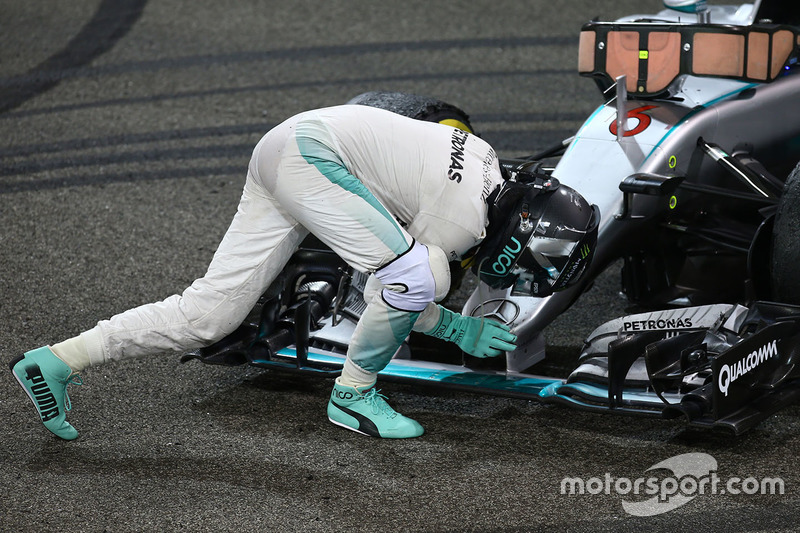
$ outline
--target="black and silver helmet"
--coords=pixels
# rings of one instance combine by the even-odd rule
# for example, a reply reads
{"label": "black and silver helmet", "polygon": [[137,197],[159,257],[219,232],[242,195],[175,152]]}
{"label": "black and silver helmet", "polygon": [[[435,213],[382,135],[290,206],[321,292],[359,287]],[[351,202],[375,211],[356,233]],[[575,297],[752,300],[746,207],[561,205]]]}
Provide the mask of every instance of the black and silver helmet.
{"label": "black and silver helmet", "polygon": [[507,181],[489,197],[490,223],[485,241],[481,244],[473,268],[483,282],[496,289],[505,289],[513,286],[515,293],[543,297],[564,289],[578,282],[590,264],[596,244],[600,214],[597,206],[591,205],[575,190],[552,179],[539,178],[529,183]]}

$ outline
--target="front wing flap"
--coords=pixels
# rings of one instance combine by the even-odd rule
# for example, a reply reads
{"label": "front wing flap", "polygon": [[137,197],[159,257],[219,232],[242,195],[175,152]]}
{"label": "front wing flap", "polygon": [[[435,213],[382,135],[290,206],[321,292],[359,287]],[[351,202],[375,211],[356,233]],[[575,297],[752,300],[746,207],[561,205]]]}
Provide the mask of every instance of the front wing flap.
{"label": "front wing flap", "polygon": [[[597,328],[587,340],[578,367],[565,379],[543,375],[471,368],[461,365],[413,359],[414,348],[402,350],[381,373],[381,378],[389,381],[412,382],[475,392],[523,398],[599,412],[684,419],[690,426],[728,430],[736,434],[743,433],[780,409],[800,399],[800,367],[796,364],[800,356],[800,307],[759,302],[750,308],[736,305],[712,305],[633,315],[613,320]],[[247,335],[240,335],[238,342],[231,342],[220,350],[188,354],[183,360],[196,359],[213,364],[247,364],[276,370],[333,376],[339,374],[346,357],[343,349],[315,344],[299,350],[293,345],[274,351],[264,350],[256,343],[248,345]]]}

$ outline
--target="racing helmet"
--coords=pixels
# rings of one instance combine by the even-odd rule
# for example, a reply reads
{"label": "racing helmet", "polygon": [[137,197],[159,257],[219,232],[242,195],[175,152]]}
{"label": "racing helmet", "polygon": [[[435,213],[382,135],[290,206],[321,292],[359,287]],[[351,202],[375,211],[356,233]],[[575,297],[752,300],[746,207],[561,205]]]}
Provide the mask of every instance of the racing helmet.
{"label": "racing helmet", "polygon": [[552,178],[544,179],[538,178],[532,182],[524,183],[509,180],[496,189],[489,198],[489,225],[486,238],[476,254],[473,269],[482,281],[496,289],[506,289],[513,286],[513,294],[543,297],[576,284],[587,270],[595,250],[600,213],[596,205],[591,205],[576,191]]}

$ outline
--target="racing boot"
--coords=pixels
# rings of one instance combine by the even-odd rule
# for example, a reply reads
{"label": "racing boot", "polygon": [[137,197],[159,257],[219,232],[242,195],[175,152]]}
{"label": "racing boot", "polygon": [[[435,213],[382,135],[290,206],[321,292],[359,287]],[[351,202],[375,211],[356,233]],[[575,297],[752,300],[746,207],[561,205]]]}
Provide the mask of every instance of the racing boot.
{"label": "racing boot", "polygon": [[54,354],[49,347],[43,347],[28,352],[12,361],[9,365],[10,369],[33,403],[45,427],[57,436],[66,440],[72,440],[78,437],[78,431],[66,421],[66,411],[72,409],[66,388],[70,383],[81,384],[80,376],[72,371],[70,367]]}
{"label": "racing boot", "polygon": [[424,432],[423,427],[417,422],[394,411],[386,401],[385,396],[381,395],[373,386],[358,388],[341,385],[338,378],[333,388],[327,410],[329,420],[335,424],[358,433],[383,438],[411,438],[421,436]]}

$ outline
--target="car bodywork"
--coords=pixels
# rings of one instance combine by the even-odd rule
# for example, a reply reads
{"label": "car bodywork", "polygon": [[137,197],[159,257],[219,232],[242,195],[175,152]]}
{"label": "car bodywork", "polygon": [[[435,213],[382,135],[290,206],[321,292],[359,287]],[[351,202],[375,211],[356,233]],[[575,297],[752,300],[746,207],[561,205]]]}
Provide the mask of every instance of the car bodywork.
{"label": "car bodywork", "polygon": [[[407,380],[529,398],[593,410],[684,418],[693,426],[725,428],[739,434],[800,395],[795,362],[800,345],[800,308],[778,301],[770,280],[772,226],[784,183],[800,157],[800,76],[796,75],[800,34],[794,20],[762,22],[759,12],[769,6],[757,1],[755,5],[711,7],[710,20],[686,21],[670,10],[652,16],[638,15],[610,23],[590,22],[581,30],[580,71],[593,78],[607,97],[571,138],[540,154],[501,162],[512,175],[522,172],[545,173],[576,189],[602,213],[594,259],[581,284],[543,299],[480,285],[464,303],[463,314],[492,318],[510,324],[519,337],[519,349],[507,354],[501,364],[486,365],[446,346],[413,335],[381,374],[388,379]],[[365,306],[362,294],[367,275],[351,271],[340,259],[317,243],[309,242],[297,254],[239,329],[224,340],[184,357],[219,364],[244,364],[324,375],[340,371],[353,329]],[[546,356],[546,327],[586,291],[587,285],[612,262],[623,259],[622,292],[644,311],[603,324],[589,336],[576,367],[566,377],[531,373]],[[742,46],[735,60],[727,61],[731,47]],[[379,105],[391,108],[392,98],[384,96]]]}

